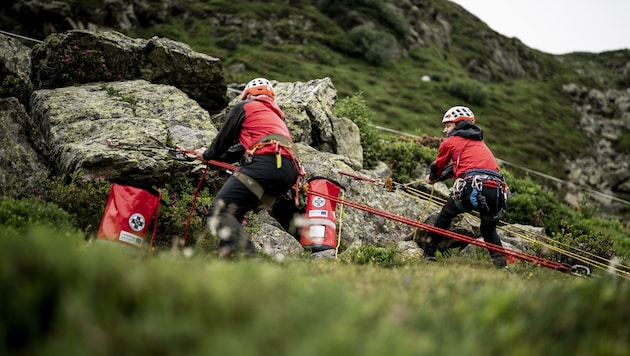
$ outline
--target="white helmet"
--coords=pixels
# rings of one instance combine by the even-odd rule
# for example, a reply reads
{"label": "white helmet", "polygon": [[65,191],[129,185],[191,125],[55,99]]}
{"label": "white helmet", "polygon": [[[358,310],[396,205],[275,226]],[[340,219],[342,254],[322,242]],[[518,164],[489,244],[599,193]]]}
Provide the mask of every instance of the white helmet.
{"label": "white helmet", "polygon": [[467,107],[463,106],[454,106],[447,110],[442,119],[442,124],[450,122],[456,123],[462,121],[466,120],[470,120],[474,125],[475,121],[475,117],[471,109]]}
{"label": "white helmet", "polygon": [[241,97],[244,101],[250,93],[253,96],[261,95],[265,95],[273,99],[275,98],[275,93],[270,81],[264,78],[257,78],[252,80],[248,83],[243,91]]}

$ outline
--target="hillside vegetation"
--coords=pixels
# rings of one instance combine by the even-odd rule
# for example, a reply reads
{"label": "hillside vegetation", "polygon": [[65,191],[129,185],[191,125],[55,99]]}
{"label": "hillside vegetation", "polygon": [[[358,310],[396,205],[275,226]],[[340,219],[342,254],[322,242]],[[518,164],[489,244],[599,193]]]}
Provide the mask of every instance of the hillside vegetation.
{"label": "hillside vegetation", "polygon": [[[222,59],[226,82],[243,83],[258,75],[279,81],[303,81],[330,76],[342,99],[361,92],[375,113],[374,122],[379,125],[413,134],[441,135],[440,119],[445,110],[453,105],[464,104],[472,108],[491,148],[503,160],[561,178],[566,174],[563,164],[567,159],[581,155],[588,146],[585,136],[577,127],[579,120],[561,86],[570,83],[601,89],[627,88],[629,78],[621,74],[630,57],[630,50],[601,53],[577,53],[555,56],[528,48],[517,39],[504,37],[458,5],[446,0],[301,0],[256,2],[237,0],[211,0],[190,2],[152,1],[123,10],[127,3],[112,1],[65,0],[65,12],[54,7],[39,9],[35,4],[20,1],[0,5],[0,27],[42,40],[50,31],[62,31],[95,24],[104,29],[113,29],[134,37],[147,38],[159,36],[187,43],[195,50]],[[431,81],[422,81],[426,75]]]}
{"label": "hillside vegetation", "polygon": [[[184,19],[173,16],[167,22],[127,32],[131,36],[143,37],[162,36],[189,43],[195,50],[223,59],[227,82],[243,83],[254,77],[262,76],[279,81],[306,81],[314,78],[331,77],[341,98],[361,92],[375,113],[375,124],[409,133],[441,136],[440,117],[449,106],[465,104],[473,108],[481,127],[485,129],[487,142],[499,158],[556,176],[563,176],[562,158],[579,155],[587,145],[586,139],[576,127],[579,117],[571,110],[571,101],[560,91],[563,84],[572,83],[597,87],[622,85],[612,73],[599,64],[594,68],[590,66],[597,55],[585,54],[562,61],[557,57],[529,49],[527,61],[535,64],[536,74],[530,71],[524,77],[512,78],[495,69],[488,63],[493,54],[486,40],[492,38],[508,51],[518,52],[523,46],[517,39],[506,39],[460,7],[447,1],[430,1],[430,8],[453,27],[446,46],[431,42],[429,37],[422,46],[402,49],[411,26],[400,13],[387,10],[387,1],[275,1],[260,3],[241,1],[216,1],[196,2],[181,11],[191,14]],[[489,80],[481,80],[479,72],[490,68]],[[229,20],[216,21],[220,14]],[[424,75],[432,79],[427,82],[422,81]]]}

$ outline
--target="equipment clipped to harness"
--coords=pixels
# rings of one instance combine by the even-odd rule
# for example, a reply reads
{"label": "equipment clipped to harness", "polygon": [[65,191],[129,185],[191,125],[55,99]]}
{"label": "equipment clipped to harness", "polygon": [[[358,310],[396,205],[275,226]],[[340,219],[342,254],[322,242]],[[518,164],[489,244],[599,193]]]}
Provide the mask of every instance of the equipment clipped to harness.
{"label": "equipment clipped to harness", "polygon": [[337,203],[320,195],[338,197],[340,192],[345,189],[341,184],[331,179],[323,177],[314,177],[308,180],[308,185],[307,202],[305,212],[305,223],[302,229],[300,244],[306,249],[315,252],[336,248],[336,233],[337,229],[336,210]]}
{"label": "equipment clipped to harness", "polygon": [[451,189],[451,193],[454,199],[458,201],[462,201],[462,194],[466,186],[466,182],[465,180],[461,178],[457,178],[454,182],[454,183]]}
{"label": "equipment clipped to harness", "polygon": [[143,246],[150,225],[154,215],[156,218],[154,224],[153,237],[155,234],[157,223],[157,218],[161,196],[159,191],[151,189],[145,189],[128,185],[113,183],[111,187],[107,203],[96,239],[111,241],[123,244],[127,246],[139,249]]}
{"label": "equipment clipped to harness", "polygon": [[474,209],[478,209],[489,210],[487,204],[486,200],[482,193],[483,185],[484,184],[482,179],[480,179],[480,176],[473,176],[471,183],[472,188],[473,188],[471,193],[469,199]]}
{"label": "equipment clipped to harness", "polygon": [[[487,211],[489,210],[485,197],[482,192],[484,187],[492,188],[496,189],[497,199],[498,203],[501,196],[503,201],[507,205],[511,196],[508,185],[506,184],[502,175],[497,172],[489,170],[473,170],[465,173],[463,178],[457,178],[454,183],[451,189],[452,198],[461,204],[466,198],[474,210]],[[469,191],[468,196],[464,193]]]}

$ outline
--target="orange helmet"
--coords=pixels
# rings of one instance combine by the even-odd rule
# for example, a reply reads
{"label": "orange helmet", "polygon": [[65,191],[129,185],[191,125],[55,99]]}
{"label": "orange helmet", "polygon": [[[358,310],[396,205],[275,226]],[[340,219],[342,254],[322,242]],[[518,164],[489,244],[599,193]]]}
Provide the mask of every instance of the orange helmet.
{"label": "orange helmet", "polygon": [[470,120],[474,125],[475,121],[475,117],[471,109],[467,107],[463,106],[454,106],[447,110],[442,119],[442,124],[450,122],[456,123],[462,121],[466,120]]}
{"label": "orange helmet", "polygon": [[265,95],[273,99],[275,98],[275,93],[270,81],[264,78],[257,78],[252,80],[248,83],[243,91],[241,97],[244,101],[250,93],[253,96],[261,95]]}

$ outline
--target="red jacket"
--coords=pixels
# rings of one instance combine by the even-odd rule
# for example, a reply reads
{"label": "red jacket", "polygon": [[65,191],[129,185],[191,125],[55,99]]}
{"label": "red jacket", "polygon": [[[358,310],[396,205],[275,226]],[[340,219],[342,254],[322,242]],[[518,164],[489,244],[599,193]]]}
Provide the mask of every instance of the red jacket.
{"label": "red jacket", "polygon": [[490,170],[498,172],[499,170],[496,160],[493,154],[483,141],[483,134],[481,129],[473,124],[469,121],[462,121],[450,132],[448,136],[440,145],[435,161],[431,164],[430,171],[430,178],[437,180],[443,173],[446,167],[451,163],[453,164],[453,173],[444,178],[456,177],[460,178],[468,171],[475,169],[479,169]]}
{"label": "red jacket", "polygon": [[[228,113],[222,127],[209,148],[205,151],[203,156],[205,160],[215,159],[222,155],[234,144],[240,143],[247,151],[264,137],[270,134],[278,134],[285,137],[292,143],[292,139],[284,120],[284,114],[271,98],[264,97],[260,97],[252,100],[247,100],[237,103]],[[258,149],[255,153],[256,155],[269,154],[275,153],[275,147],[269,145]],[[291,156],[290,152],[286,149],[282,149],[281,154],[287,157]]]}

